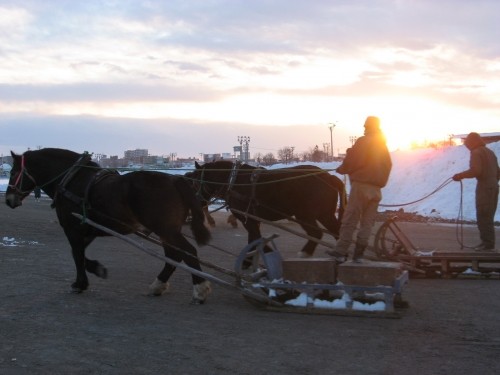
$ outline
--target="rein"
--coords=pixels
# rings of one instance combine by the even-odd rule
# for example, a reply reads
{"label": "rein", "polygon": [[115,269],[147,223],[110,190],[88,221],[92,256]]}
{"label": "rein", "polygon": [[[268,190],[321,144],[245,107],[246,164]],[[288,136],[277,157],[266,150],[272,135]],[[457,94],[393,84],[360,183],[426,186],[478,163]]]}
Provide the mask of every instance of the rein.
{"label": "rein", "polygon": [[426,199],[432,195],[436,193],[443,188],[453,181],[450,177],[448,179],[435,189],[435,190],[421,198],[414,201],[409,202],[401,204],[379,204],[380,207],[399,207],[408,205],[420,202]]}

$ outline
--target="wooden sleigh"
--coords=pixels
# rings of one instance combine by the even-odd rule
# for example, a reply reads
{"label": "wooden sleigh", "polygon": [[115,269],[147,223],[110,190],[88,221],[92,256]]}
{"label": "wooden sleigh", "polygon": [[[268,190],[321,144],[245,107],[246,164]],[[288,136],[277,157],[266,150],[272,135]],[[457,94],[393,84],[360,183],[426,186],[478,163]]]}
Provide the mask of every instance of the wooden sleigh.
{"label": "wooden sleigh", "polygon": [[[390,262],[369,262],[358,267],[350,262],[339,265],[329,259],[283,259],[274,241],[277,235],[261,238],[243,247],[236,260],[234,270],[228,270],[219,266],[200,261],[204,265],[230,276],[231,282],[207,272],[200,271],[166,257],[161,253],[147,247],[132,237],[122,235],[87,218],[74,214],[86,223],[115,237],[150,255],[185,271],[202,277],[214,283],[239,293],[254,306],[271,311],[336,315],[381,317],[386,318],[400,318],[408,305],[402,298],[403,287],[408,283],[408,272],[401,269],[398,263]],[[366,274],[366,269],[380,269],[383,263],[386,269],[382,284],[372,282],[349,284],[343,283],[338,279],[346,275],[354,275]],[[317,275],[318,267],[322,269],[326,281],[318,280],[311,280],[311,275]],[[158,240],[141,233],[136,234],[154,244],[159,245]],[[271,247],[272,251],[263,251]]]}

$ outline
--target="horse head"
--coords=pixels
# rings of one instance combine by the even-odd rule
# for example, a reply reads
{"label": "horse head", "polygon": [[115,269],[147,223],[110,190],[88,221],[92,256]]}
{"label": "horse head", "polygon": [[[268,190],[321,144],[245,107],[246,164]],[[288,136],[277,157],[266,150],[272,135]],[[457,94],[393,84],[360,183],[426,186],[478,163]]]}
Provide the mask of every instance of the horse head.
{"label": "horse head", "polygon": [[79,168],[74,168],[79,162],[78,166],[87,165],[97,166],[97,164],[93,163],[89,154],[85,153],[81,155],[75,152],[67,150],[55,148],[44,148],[39,150],[27,151],[21,155],[11,152],[14,163],[11,171],[11,175],[6,193],[6,203],[10,208],[15,208],[21,205],[23,200],[38,186],[49,196],[53,199],[57,187],[61,181],[69,175],[72,177],[71,170],[77,171]]}
{"label": "horse head", "polygon": [[15,208],[21,205],[23,200],[34,190],[37,185],[35,180],[26,167],[26,154],[19,155],[11,151],[11,153],[13,160],[13,166],[10,175],[8,187],[6,191],[6,203],[10,208]]}
{"label": "horse head", "polygon": [[204,200],[208,201],[214,198],[225,198],[229,186],[232,173],[238,164],[230,161],[222,160],[217,161],[211,162],[201,165],[195,162],[195,170],[191,173],[191,177],[198,188],[198,192]]}

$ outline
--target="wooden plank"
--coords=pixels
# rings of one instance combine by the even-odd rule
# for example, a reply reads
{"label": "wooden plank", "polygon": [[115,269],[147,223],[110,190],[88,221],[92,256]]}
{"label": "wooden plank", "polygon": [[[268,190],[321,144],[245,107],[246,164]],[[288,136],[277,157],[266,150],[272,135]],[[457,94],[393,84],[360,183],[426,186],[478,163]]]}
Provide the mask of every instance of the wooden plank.
{"label": "wooden plank", "polygon": [[344,284],[351,285],[374,286],[383,285],[388,286],[392,286],[394,282],[402,273],[402,267],[401,263],[395,262],[372,262],[364,260],[362,263],[348,262],[344,262],[338,266],[338,280]]}
{"label": "wooden plank", "polygon": [[283,260],[282,264],[283,268],[283,279],[296,282],[317,283],[325,284],[330,283],[336,283],[336,271],[335,273],[336,264],[335,260],[327,258],[289,258]]}

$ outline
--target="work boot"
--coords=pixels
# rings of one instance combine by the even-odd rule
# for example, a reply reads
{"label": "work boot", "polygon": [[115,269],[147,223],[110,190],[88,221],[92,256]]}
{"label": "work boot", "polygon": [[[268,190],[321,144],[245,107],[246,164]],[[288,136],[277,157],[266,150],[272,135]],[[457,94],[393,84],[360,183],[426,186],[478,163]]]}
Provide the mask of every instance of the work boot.
{"label": "work boot", "polygon": [[474,251],[479,252],[485,251],[490,252],[494,251],[494,246],[482,243],[481,244],[473,248]]}
{"label": "work boot", "polygon": [[336,262],[340,264],[340,263],[344,263],[347,259],[347,254],[341,252],[333,249],[331,249],[326,251],[327,254],[335,259]]}
{"label": "work boot", "polygon": [[356,263],[361,263],[362,261],[363,255],[365,250],[367,246],[366,245],[362,245],[356,244],[353,254],[352,261]]}

